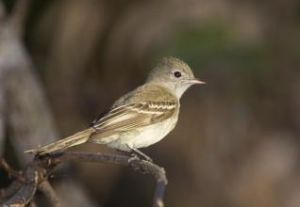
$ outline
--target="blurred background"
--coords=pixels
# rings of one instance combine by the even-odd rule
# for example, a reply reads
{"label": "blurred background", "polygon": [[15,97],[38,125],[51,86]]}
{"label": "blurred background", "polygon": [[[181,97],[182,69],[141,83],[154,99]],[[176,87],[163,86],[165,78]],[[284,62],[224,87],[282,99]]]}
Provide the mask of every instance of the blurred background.
{"label": "blurred background", "polygon": [[[69,135],[88,126],[91,121],[121,95],[143,83],[148,72],[159,59],[165,56],[176,56],[189,64],[197,77],[207,82],[205,86],[191,88],[181,100],[182,108],[178,125],[175,130],[162,141],[144,150],[158,164],[165,167],[169,181],[165,198],[166,206],[179,207],[183,206],[192,207],[296,207],[300,206],[300,69],[300,3],[295,0],[247,0],[243,1],[231,0],[139,0],[60,0],[46,1],[32,0],[28,7],[26,20],[22,22],[23,34],[20,39],[27,57],[31,63],[30,70],[39,84],[33,88],[40,87],[51,119],[51,126],[56,129],[55,135],[61,137]],[[125,168],[111,165],[74,163],[72,172],[88,196],[96,206],[117,207],[125,206],[132,207],[151,206],[155,181],[149,176],[144,176]],[[9,131],[5,133],[5,156],[12,160],[18,159],[14,153],[15,142],[10,140],[14,137]],[[86,143],[75,150],[112,152],[105,147]],[[2,3],[8,15],[13,12],[16,1],[7,0]],[[64,178],[70,174],[58,173],[51,179],[52,183],[64,183]],[[28,144],[27,148],[47,143],[40,136],[35,143]],[[38,111],[32,110],[28,117],[42,117]],[[30,99],[34,92],[30,90],[24,100]],[[0,58],[5,40],[1,39]],[[40,118],[38,123],[43,123],[44,119]]]}

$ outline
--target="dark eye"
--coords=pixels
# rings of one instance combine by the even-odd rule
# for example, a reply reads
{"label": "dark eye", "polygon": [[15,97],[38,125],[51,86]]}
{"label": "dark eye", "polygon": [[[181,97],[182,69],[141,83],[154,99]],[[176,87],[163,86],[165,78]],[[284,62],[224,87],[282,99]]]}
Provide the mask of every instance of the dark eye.
{"label": "dark eye", "polygon": [[177,71],[175,73],[174,71],[174,75],[177,79],[178,78],[182,76],[181,72]]}

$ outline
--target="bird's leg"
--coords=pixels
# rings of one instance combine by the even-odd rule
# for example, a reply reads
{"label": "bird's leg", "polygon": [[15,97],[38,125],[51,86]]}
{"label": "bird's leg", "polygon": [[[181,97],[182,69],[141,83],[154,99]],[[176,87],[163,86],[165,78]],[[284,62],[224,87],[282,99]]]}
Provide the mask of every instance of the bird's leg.
{"label": "bird's leg", "polygon": [[127,145],[127,146],[131,151],[133,155],[134,156],[138,156],[145,160],[150,161],[148,162],[153,162],[153,160],[147,155],[141,151],[137,149]]}

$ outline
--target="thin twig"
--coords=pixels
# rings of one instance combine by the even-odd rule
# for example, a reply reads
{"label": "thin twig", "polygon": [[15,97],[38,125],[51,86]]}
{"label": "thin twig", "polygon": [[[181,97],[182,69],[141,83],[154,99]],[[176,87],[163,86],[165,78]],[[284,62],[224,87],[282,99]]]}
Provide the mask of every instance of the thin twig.
{"label": "thin twig", "polygon": [[17,180],[21,182],[25,182],[25,179],[21,172],[16,171],[4,160],[6,159],[0,158],[0,168],[1,168],[6,171],[8,175],[10,178],[13,177],[17,179]]}
{"label": "thin twig", "polygon": [[38,187],[39,190],[44,193],[44,195],[48,198],[51,203],[53,207],[60,207],[62,206],[62,202],[60,201],[59,197],[51,185],[48,180],[45,179],[45,180],[40,183]]}

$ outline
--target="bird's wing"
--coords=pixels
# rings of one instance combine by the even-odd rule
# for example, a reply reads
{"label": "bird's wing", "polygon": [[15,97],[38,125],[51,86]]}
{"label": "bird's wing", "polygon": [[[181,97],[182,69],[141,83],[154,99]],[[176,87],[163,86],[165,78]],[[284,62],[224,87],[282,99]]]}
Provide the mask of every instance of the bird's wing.
{"label": "bird's wing", "polygon": [[161,102],[150,102],[134,103],[122,105],[114,108],[110,110],[100,118],[93,122],[93,127],[100,133],[110,132],[108,134],[113,134],[116,132],[122,132],[130,130],[160,122],[169,118],[176,112],[177,108],[177,102],[173,101],[165,102],[159,101]]}

